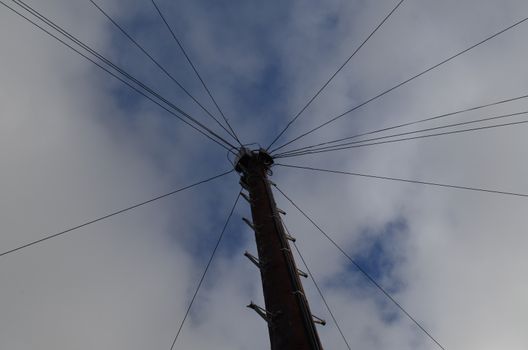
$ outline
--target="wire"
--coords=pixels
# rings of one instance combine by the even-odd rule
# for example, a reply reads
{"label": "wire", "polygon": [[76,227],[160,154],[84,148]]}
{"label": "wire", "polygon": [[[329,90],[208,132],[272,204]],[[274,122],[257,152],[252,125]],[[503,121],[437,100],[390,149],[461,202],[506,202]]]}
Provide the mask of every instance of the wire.
{"label": "wire", "polygon": [[89,0],[105,17],[125,35],[128,39],[150,59],[161,71],[182,89],[185,93],[188,96],[211,118],[225,131],[232,137],[238,141],[235,136],[234,136],[220,123],[218,119],[211,114],[181,83],[171,74],[150,54],[128,33],[125,29],[97,4],[93,0]]}
{"label": "wire", "polygon": [[324,150],[309,152],[311,151],[280,157],[284,158],[300,156],[304,155],[322,153],[347,149],[365,147],[386,144],[399,142],[419,139],[449,135],[490,129],[517,125],[524,124],[528,123],[528,121],[520,121],[516,122],[512,122],[501,124],[464,129],[425,135],[404,138],[392,140],[383,141],[367,143],[364,143],[356,145],[347,146]]}
{"label": "wire", "polygon": [[397,139],[377,142],[370,142],[373,141],[380,140],[400,136],[418,133],[434,130],[475,123],[521,115],[527,114],[528,110],[524,112],[514,113],[464,122],[413,131],[374,138],[346,143],[337,145],[324,147],[298,152],[275,156],[274,158],[285,158],[311,154],[321,153],[347,149],[384,144],[405,141],[432,137],[448,135],[468,132],[485,130],[495,128],[524,124],[528,123],[528,121],[521,121],[498,124],[478,127],[457,130],[418,136]]}
{"label": "wire", "polygon": [[388,292],[360,265],[347,253],[313,220],[289,197],[276,185],[274,185],[277,189],[293,206],[325,236],[365,277],[371,283],[379,290],[399,309],[431,340],[440,348],[444,350],[446,349],[414,318],[398,301],[396,301],[392,295]]}
{"label": "wire", "polygon": [[60,236],[95,223],[145,205],[166,197],[168,197],[185,190],[211,181],[224,176],[232,172],[234,170],[230,170],[201,181],[153,198],[114,212],[106,215],[86,222],[82,224],[78,225],[57,233],[50,235],[38,240],[31,242],[10,250],[0,253],[0,257],[16,252],[23,249],[40,243]]}
{"label": "wire", "polygon": [[528,98],[528,95],[524,95],[516,97],[503,100],[472,107],[451,112],[427,118],[383,128],[369,131],[338,139],[332,141],[324,142],[284,152],[280,154],[295,152],[320,146],[327,145],[374,134],[386,131],[408,126],[426,122],[451,116],[463,113],[477,110],[489,107],[511,102],[523,99]]}
{"label": "wire", "polygon": [[[159,94],[138,80],[121,68],[110,61],[93,49],[35,10],[21,0],[12,0],[14,3],[23,8],[70,40],[80,46],[91,54],[99,59],[122,75],[136,84],[142,89],[146,91],[166,104],[184,117],[192,121],[215,137],[221,138],[195,119]],[[229,150],[229,147],[221,143],[165,106],[151,97],[141,90],[97,62],[69,44],[7,4],[4,1],[0,0],[1,4],[51,37],[55,39],[73,51],[89,61],[138,93],[151,101],[169,113],[227,150]]]}
{"label": "wire", "polygon": [[460,56],[483,44],[504,33],[518,26],[528,20],[528,17],[527,17],[509,26],[471,46],[445,59],[438,63],[415,75],[382,92],[371,98],[361,103],[317,126],[274,149],[269,153],[273,153],[278,150],[320,129],[350,113],[374,101],[404,85],[414,80]]}
{"label": "wire", "polygon": [[361,49],[370,39],[383,25],[398,8],[402,4],[404,0],[400,0],[397,4],[389,13],[378,25],[370,34],[356,49],[323,85],[309,101],[304,106],[286,126],[275,138],[271,143],[266,149],[267,151],[272,146],[301,115],[311,104],[337,75],[348,63]]}
{"label": "wire", "polygon": [[[145,90],[168,105],[186,118],[192,121],[207,130],[208,129],[184,111],[180,109],[144,84],[94,50],[89,47],[38,12],[20,0],[13,0],[18,6],[22,7],[69,39],[96,57]],[[90,58],[41,26],[25,16],[2,1],[0,3],[18,15],[67,47],[100,68],[132,89],[164,109],[172,115],[193,128],[211,140],[222,146],[223,148],[228,149],[228,147],[220,143],[187,121],[140,90]],[[213,132],[208,130],[214,136],[219,137]]]}
{"label": "wire", "polygon": [[[292,241],[293,245],[299,256],[310,277],[314,284],[324,304],[335,324],[340,334],[348,349],[351,350],[351,348],[341,328],[324,296],[324,295],[306,262],[297,245],[295,241]],[[287,233],[291,236],[291,235],[283,220],[282,222],[284,227]]]}
{"label": "wire", "polygon": [[314,171],[323,172],[346,175],[361,177],[378,179],[383,180],[394,181],[417,184],[447,188],[480,192],[511,196],[521,197],[528,198],[528,194],[519,193],[515,192],[510,192],[495,190],[473,187],[453,185],[433,182],[406,179],[391,177],[382,176],[367,174],[333,170],[323,169],[317,168],[283,164],[275,164],[275,165],[284,167],[302,169]]}
{"label": "wire", "polygon": [[[309,149],[304,151],[300,150],[287,152],[274,156],[277,158],[279,158],[287,156],[291,156],[293,154],[302,154],[302,153],[314,151],[339,149],[339,147],[357,144],[401,136],[418,133],[464,125],[472,124],[487,121],[507,118],[515,116],[523,115],[528,113],[528,111],[523,111],[521,112],[511,113],[468,121],[427,128],[423,129],[395,134],[382,136],[374,138],[367,139],[344,143],[335,145]],[[476,130],[480,130],[480,127],[475,129],[465,129],[453,131],[451,132],[462,132]],[[509,125],[509,124],[501,124],[489,126],[490,127],[495,127]],[[433,134],[431,135],[425,135],[428,136],[435,136],[439,134]]]}
{"label": "wire", "polygon": [[308,266],[297,245],[294,241],[293,243],[294,247],[302,261],[304,266],[306,269],[325,305],[338,330],[340,334],[348,349],[351,350],[351,348],[341,328],[324,296],[321,289],[320,288]]}
{"label": "wire", "polygon": [[194,302],[203,282],[217,250],[219,246],[224,235],[226,229],[235,209],[241,195],[239,192],[229,214],[221,232],[214,248],[198,283],[197,287],[189,304],[184,317],[180,324],[178,331],[176,335],[170,348],[172,350],[173,349],[180,334],[184,324],[189,314]]}
{"label": "wire", "polygon": [[196,75],[209,96],[219,112],[226,123],[231,132],[231,134],[242,147],[242,144],[228,120],[207,86],[205,82],[202,78],[197,69],[188,55],[180,41],[166,19],[161,10],[158,6],[154,0],[151,0],[153,5],[157,11],[157,12],[169,31],[184,55]]}

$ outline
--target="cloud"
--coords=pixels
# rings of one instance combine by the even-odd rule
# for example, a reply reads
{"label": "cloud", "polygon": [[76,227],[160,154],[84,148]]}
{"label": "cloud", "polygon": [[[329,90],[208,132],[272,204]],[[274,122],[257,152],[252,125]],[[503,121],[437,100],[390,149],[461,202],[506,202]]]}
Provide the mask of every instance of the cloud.
{"label": "cloud", "polygon": [[[1,246],[3,251],[228,170],[226,152],[3,8],[0,12],[0,76]],[[273,179],[350,254],[369,267],[379,280],[447,349],[526,349],[526,271],[524,223],[525,199],[380,181],[275,167]],[[0,345],[6,349],[125,349],[168,349],[238,190],[237,176],[230,176],[1,258]],[[315,1],[159,2],[218,101],[244,142],[268,143],[394,5],[394,1],[371,2],[331,0],[323,5]],[[528,15],[528,6],[519,0],[450,2],[406,2],[283,136],[278,145],[477,42]],[[528,89],[524,40],[528,27],[523,24],[292,145],[301,146],[524,94]],[[284,160],[290,163],[526,193],[526,126],[520,126],[363,148]],[[239,219],[249,215],[249,207],[241,201],[176,347],[183,349],[240,349],[269,347],[265,323],[246,306],[250,300],[263,305],[258,271],[242,256],[243,250],[255,251],[252,233]],[[288,212],[285,219],[351,344],[358,348],[434,349],[435,345],[356,271],[345,258],[277,193],[277,203]],[[219,132],[219,128],[86,1],[50,0],[31,4]],[[99,1],[109,12],[209,109],[215,110],[148,1]],[[434,125],[527,109],[527,101],[521,101],[439,121]],[[333,323],[319,329],[325,348],[345,348]],[[315,315],[331,320],[311,282],[303,281]]]}

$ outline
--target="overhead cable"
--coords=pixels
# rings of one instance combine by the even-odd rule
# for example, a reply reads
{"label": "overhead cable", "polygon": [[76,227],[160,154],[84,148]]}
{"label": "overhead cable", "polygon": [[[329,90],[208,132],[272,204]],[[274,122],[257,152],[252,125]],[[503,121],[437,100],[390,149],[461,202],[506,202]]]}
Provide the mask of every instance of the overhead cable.
{"label": "overhead cable", "polygon": [[171,196],[175,194],[183,191],[211,181],[224,176],[232,172],[234,170],[230,170],[201,181],[192,184],[178,189],[153,198],[130,206],[95,219],[93,219],[84,223],[70,228],[57,233],[46,236],[45,237],[10,250],[0,253],[0,257],[19,251],[23,249],[66,234],[79,229],[95,223],[126,212],[167,197]]}
{"label": "overhead cable", "polygon": [[152,62],[170,79],[189,97],[212,119],[225,131],[227,132],[227,134],[236,139],[231,132],[224,127],[217,118],[210,113],[182,84],[169,72],[136,40],[132,36],[111,16],[100,6],[92,0],[89,0],[94,7],[100,12],[117,28]]}
{"label": "overhead cable", "polygon": [[[291,241],[300,258],[303,264],[303,265],[315,286],[317,291],[320,296],[336,327],[348,349],[351,350],[351,348],[343,332],[328,303],[323,293],[311,271],[306,262],[305,259],[301,253],[299,248],[295,241]],[[286,226],[283,220],[283,225],[287,233],[291,236],[291,234]]]}
{"label": "overhead cable", "polygon": [[296,152],[314,148],[320,146],[329,145],[343,141],[349,140],[382,132],[404,127],[422,123],[452,116],[468,112],[499,105],[524,99],[528,98],[528,95],[524,95],[516,97],[505,99],[498,101],[481,105],[463,109],[430,117],[424,119],[420,119],[415,121],[407,122],[383,128],[369,131],[338,139],[320,143],[295,149],[282,152],[276,155]]}
{"label": "overhead cable", "polygon": [[[391,138],[407,135],[425,132],[435,130],[476,123],[522,115],[528,114],[528,111],[485,118],[464,122],[429,128],[402,133],[351,142],[335,145],[284,154],[275,156],[274,158],[286,158],[312,154],[322,153],[341,150],[377,145],[413,140],[441,136],[457,134],[469,132],[486,130],[524,124],[528,123],[528,120],[489,125],[477,127],[462,129],[430,134],[403,138],[393,139]],[[384,140],[385,139],[391,139],[384,141],[376,141],[379,140]]]}
{"label": "overhead cable", "polygon": [[376,100],[389,93],[430,72],[443,65],[481,45],[520,25],[528,20],[528,17],[527,17],[493,34],[463,50],[447,58],[436,64],[413,76],[378,94],[338,115],[323,123],[305,132],[280,146],[273,149],[269,153],[274,153],[278,150],[283,148],[316,131],[336,121],[346,115]]}
{"label": "overhead cable", "polygon": [[216,100],[213,96],[210,90],[204,80],[199,73],[196,67],[193,63],[183,46],[181,42],[176,35],[175,32],[169,24],[161,10],[154,0],[151,0],[154,7],[174,39],[188,62],[191,67],[204,88],[224,120],[232,135],[242,147],[242,144],[234,130]]}
{"label": "overhead cable", "polygon": [[[116,73],[86,55],[68,43],[12,7],[8,5],[2,0],[0,0],[0,4],[7,8],[48,35],[89,61],[93,64],[157,105],[169,113],[225,149],[231,152],[234,147],[228,142],[192,117],[190,115],[138,80],[124,70],[107,59],[75,37],[20,0],[11,0],[16,4],[24,9],[54,29],[67,38],[72,41],[116,71]],[[153,96],[163,102],[166,106],[152,97]],[[135,86],[130,82],[124,79],[128,79],[138,86]],[[119,74],[126,78],[120,77]]]}
{"label": "overhead cable", "polygon": [[311,104],[329,84],[338,74],[361,49],[370,39],[383,25],[391,16],[398,8],[403,2],[405,0],[400,0],[395,7],[391,10],[371,33],[367,37],[354,51],[336,71],[332,75],[315,94],[293,118],[287,124],[266,149],[269,150],[275,143],[286,131],[301,115]]}
{"label": "overhead cable", "polygon": [[170,350],[173,350],[180,334],[184,324],[189,314],[198,293],[200,289],[208,271],[223,237],[229,222],[232,216],[237,204],[240,197],[241,193],[239,192],[233,205],[231,209],[221,232],[219,236],[209,259],[202,274],[196,289],[186,310],[184,317],[181,322],[179,328],[170,348]]}
{"label": "overhead cable", "polygon": [[374,286],[398,308],[402,312],[433,342],[442,350],[446,350],[442,344],[432,336],[430,332],[419,322],[385,289],[355,260],[346,252],[304,211],[288,196],[275,184],[275,188],[300,212],[317,230],[323,234],[323,236],[343,254],[370,283]]}
{"label": "overhead cable", "polygon": [[393,181],[416,184],[446,188],[471,191],[488,193],[508,196],[512,196],[528,198],[528,194],[515,192],[511,192],[466,186],[453,185],[435,182],[416,180],[399,178],[352,172],[325,169],[285,164],[275,164],[278,166],[308,170],[318,172],[322,172],[345,175],[377,179],[382,180]]}

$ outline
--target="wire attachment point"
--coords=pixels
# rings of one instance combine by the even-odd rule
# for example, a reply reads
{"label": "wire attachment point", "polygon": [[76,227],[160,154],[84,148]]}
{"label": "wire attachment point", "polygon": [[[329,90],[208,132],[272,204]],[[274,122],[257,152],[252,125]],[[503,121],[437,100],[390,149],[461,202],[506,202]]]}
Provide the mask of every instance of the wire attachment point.
{"label": "wire attachment point", "polygon": [[304,277],[304,278],[308,278],[310,276],[307,273],[299,269],[297,269],[297,271],[298,275]]}
{"label": "wire attachment point", "polygon": [[245,251],[244,256],[246,256],[256,267],[260,269],[262,265],[259,260],[259,259],[254,256],[247,251]]}
{"label": "wire attachment point", "polygon": [[325,320],[318,317],[314,315],[312,315],[314,323],[319,324],[323,326],[327,325]]}
{"label": "wire attachment point", "polygon": [[251,222],[246,218],[242,218],[242,219],[252,230],[256,232],[256,229],[253,223]]}
{"label": "wire attachment point", "polygon": [[240,193],[242,197],[243,198],[250,204],[252,203],[251,199],[249,197],[246,193],[242,192]]}
{"label": "wire attachment point", "polygon": [[270,323],[275,315],[261,307],[255,304],[251,301],[249,305],[246,306],[251,309],[252,309],[267,322]]}

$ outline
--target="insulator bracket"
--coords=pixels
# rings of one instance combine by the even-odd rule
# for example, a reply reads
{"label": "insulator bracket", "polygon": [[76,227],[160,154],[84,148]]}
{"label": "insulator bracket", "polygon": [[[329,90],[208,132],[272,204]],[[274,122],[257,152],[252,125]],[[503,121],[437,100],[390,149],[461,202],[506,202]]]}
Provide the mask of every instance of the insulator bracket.
{"label": "insulator bracket", "polygon": [[251,204],[251,200],[247,194],[243,192],[240,192],[240,194],[247,202]]}
{"label": "insulator bracket", "polygon": [[256,232],[256,229],[253,223],[246,218],[242,218],[242,219],[252,230]]}
{"label": "insulator bracket", "polygon": [[293,242],[296,242],[296,238],[287,233],[285,233],[285,235],[286,239],[287,239]]}
{"label": "insulator bracket", "polygon": [[241,177],[239,181],[239,183],[244,189],[249,191],[249,186],[245,180],[244,177]]}
{"label": "insulator bracket", "polygon": [[260,269],[261,268],[261,264],[259,260],[254,256],[247,251],[245,251],[244,256],[245,256],[256,266]]}
{"label": "insulator bracket", "polygon": [[304,277],[304,278],[308,278],[310,276],[307,273],[299,269],[297,269],[297,271],[298,275]]}
{"label": "insulator bracket", "polygon": [[305,295],[302,291],[298,290],[296,291],[295,291],[291,294],[298,295],[305,297]]}
{"label": "insulator bracket", "polygon": [[312,316],[314,323],[320,324],[320,325],[324,326],[326,325],[326,321],[325,320],[313,315]]}
{"label": "insulator bracket", "polygon": [[251,301],[249,305],[247,305],[247,307],[252,309],[268,323],[272,321],[272,318],[274,315],[263,308],[255,304]]}
{"label": "insulator bracket", "polygon": [[267,182],[271,185],[276,187],[277,186],[274,182],[269,179],[267,179]]}

